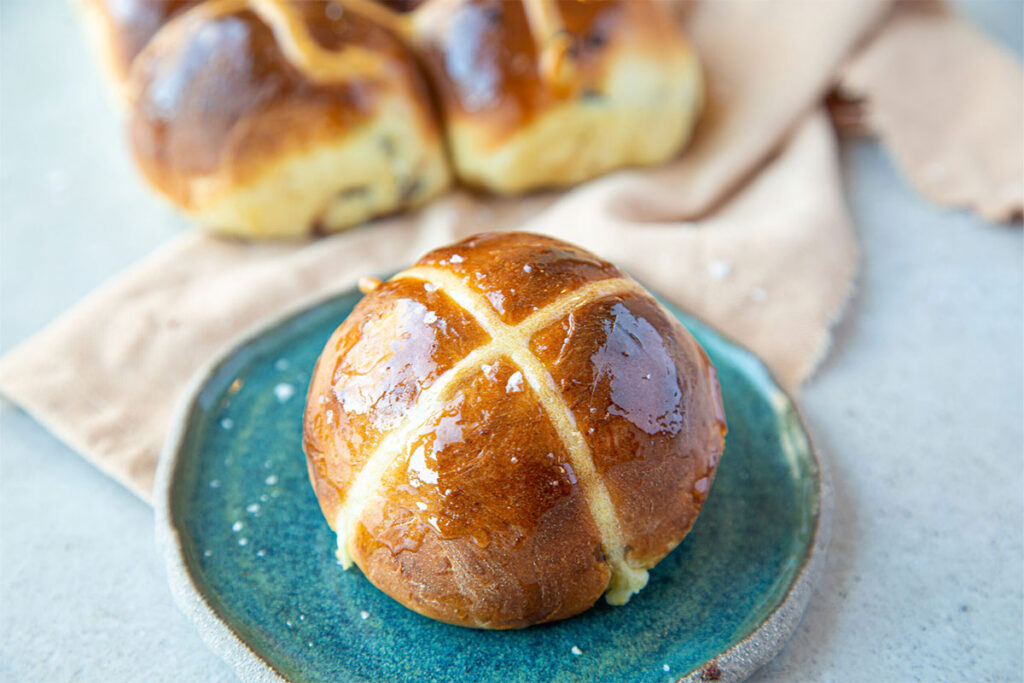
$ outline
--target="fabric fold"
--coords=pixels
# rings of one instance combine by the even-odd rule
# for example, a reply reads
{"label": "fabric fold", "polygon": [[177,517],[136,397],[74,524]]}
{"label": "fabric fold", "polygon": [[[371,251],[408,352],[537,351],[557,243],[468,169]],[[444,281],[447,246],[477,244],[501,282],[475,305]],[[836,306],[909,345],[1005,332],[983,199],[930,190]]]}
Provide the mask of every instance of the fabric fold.
{"label": "fabric fold", "polygon": [[1006,221],[1020,217],[1024,208],[1024,73],[1019,62],[1003,48],[985,36],[949,6],[937,0],[904,0],[897,2],[879,34],[855,56],[842,73],[840,91],[847,97],[863,101],[868,125],[889,149],[901,170],[918,191],[940,205],[974,210],[989,221]]}

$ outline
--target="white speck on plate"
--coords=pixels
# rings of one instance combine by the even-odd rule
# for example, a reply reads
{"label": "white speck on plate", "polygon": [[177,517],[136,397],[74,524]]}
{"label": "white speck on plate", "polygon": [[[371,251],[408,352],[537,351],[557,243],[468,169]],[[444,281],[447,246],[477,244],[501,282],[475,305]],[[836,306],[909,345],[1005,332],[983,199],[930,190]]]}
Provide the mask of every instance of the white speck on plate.
{"label": "white speck on plate", "polygon": [[523,387],[523,376],[521,371],[517,370],[508,379],[505,389],[506,393],[513,393],[522,391]]}
{"label": "white speck on plate", "polygon": [[662,668],[664,672],[668,672],[670,671],[670,667],[668,664],[664,664]]}
{"label": "white speck on plate", "polygon": [[213,554],[211,550],[208,549],[203,551],[205,552],[203,553],[204,557],[211,557],[212,555]]}
{"label": "white speck on plate", "polygon": [[285,624],[289,629],[293,627],[293,625],[291,621],[290,620],[286,620]]}
{"label": "white speck on plate", "polygon": [[278,401],[282,403],[286,402],[294,395],[295,391],[294,387],[290,384],[286,383],[279,383],[274,388],[274,393]]}
{"label": "white speck on plate", "polygon": [[243,523],[240,521],[236,521],[232,526],[232,531],[237,533],[238,532],[243,528]]}
{"label": "white speck on plate", "polygon": [[714,279],[719,280],[723,280],[731,274],[733,268],[730,262],[720,259],[714,259],[708,263],[708,274]]}
{"label": "white speck on plate", "polygon": [[266,550],[264,549],[259,549],[261,550],[257,551],[256,555],[261,558],[266,556]]}
{"label": "white speck on plate", "polygon": [[368,619],[370,615],[368,611],[364,610],[363,610],[361,611],[360,612],[360,617],[363,621],[364,620]]}
{"label": "white speck on plate", "polygon": [[312,648],[313,647],[313,643],[311,642],[307,642],[308,648]]}
{"label": "white speck on plate", "polygon": [[215,479],[211,480],[209,484],[211,488],[219,488],[221,484],[220,480]]}
{"label": "white speck on plate", "polygon": [[272,474],[265,478],[265,483],[270,486],[276,485],[278,482],[278,475]]}
{"label": "white speck on plate", "polygon": [[574,645],[573,647],[572,645],[571,651],[574,656],[580,656],[584,653],[583,652],[578,646]]}
{"label": "white speck on plate", "polygon": [[275,362],[274,367],[279,371],[283,371],[288,369],[290,365],[289,361],[285,358],[280,358]]}
{"label": "white speck on plate", "polygon": [[454,264],[458,264],[463,262],[464,258],[459,254],[455,254],[450,257],[450,262]]}
{"label": "white speck on plate", "polygon": [[238,540],[238,545],[241,546],[246,546],[248,543],[248,539],[244,537],[243,537]]}
{"label": "white speck on plate", "polygon": [[527,273],[531,273],[533,269],[531,265],[528,264],[523,266],[523,271]]}
{"label": "white speck on plate", "polygon": [[247,512],[251,514],[255,514],[259,511],[260,507],[258,503],[252,503],[246,507]]}
{"label": "white speck on plate", "polygon": [[424,323],[429,325],[437,321],[438,317],[434,311],[428,311],[424,316]]}
{"label": "white speck on plate", "polygon": [[437,285],[430,282],[424,282],[424,288],[428,293],[432,293],[438,289]]}
{"label": "white speck on plate", "polygon": [[300,612],[299,617],[300,621],[304,621],[305,619],[305,615],[301,613]]}
{"label": "white speck on plate", "polygon": [[266,494],[261,494],[260,499],[260,501],[265,503],[269,501],[269,496]]}
{"label": "white speck on plate", "polygon": [[752,301],[759,303],[766,301],[768,297],[768,293],[766,289],[758,286],[759,287],[755,287],[751,290],[750,297]]}
{"label": "white speck on plate", "polygon": [[226,430],[230,430],[234,427],[233,419],[225,417],[220,421],[220,425],[222,429]]}

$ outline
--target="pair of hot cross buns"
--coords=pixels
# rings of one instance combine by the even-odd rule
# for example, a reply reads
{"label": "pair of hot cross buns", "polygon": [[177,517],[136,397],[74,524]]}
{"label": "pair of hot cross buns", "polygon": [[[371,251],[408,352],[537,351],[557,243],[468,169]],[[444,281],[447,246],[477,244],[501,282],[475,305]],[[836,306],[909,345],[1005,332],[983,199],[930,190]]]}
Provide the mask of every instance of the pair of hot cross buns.
{"label": "pair of hot cross buns", "polygon": [[660,163],[676,155],[690,136],[701,102],[701,75],[695,55],[658,0],[335,0],[80,0],[129,110],[131,146],[148,183],[201,224],[215,231],[251,237],[295,236],[340,230],[377,216],[422,204],[456,182],[502,195],[570,185],[620,167]]}

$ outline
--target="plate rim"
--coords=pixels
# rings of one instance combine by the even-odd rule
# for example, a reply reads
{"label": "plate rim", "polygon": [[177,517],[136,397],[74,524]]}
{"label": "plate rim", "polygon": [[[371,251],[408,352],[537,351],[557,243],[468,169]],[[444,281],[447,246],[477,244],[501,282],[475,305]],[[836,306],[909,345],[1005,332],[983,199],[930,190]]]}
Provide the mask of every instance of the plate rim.
{"label": "plate rim", "polygon": [[[358,292],[357,286],[351,282],[339,288],[299,302],[248,328],[228,341],[193,374],[176,403],[169,428],[160,452],[153,487],[155,537],[158,553],[163,558],[172,595],[179,609],[192,620],[206,646],[232,667],[239,680],[256,683],[289,683],[287,679],[256,652],[235,632],[206,599],[188,567],[181,532],[173,525],[172,494],[191,415],[202,391],[213,376],[240,350],[276,328],[335,299]],[[807,442],[808,450],[816,469],[814,484],[819,507],[808,550],[781,601],[756,627],[740,640],[691,671],[676,679],[674,683],[697,683],[708,680],[743,681],[776,656],[794,634],[824,571],[831,534],[834,501],[829,466],[819,451],[796,401],[782,386],[768,367],[754,352],[693,313],[677,309],[706,327],[730,345],[746,354],[785,402]],[[675,316],[674,306],[668,305],[655,290],[647,289]]]}

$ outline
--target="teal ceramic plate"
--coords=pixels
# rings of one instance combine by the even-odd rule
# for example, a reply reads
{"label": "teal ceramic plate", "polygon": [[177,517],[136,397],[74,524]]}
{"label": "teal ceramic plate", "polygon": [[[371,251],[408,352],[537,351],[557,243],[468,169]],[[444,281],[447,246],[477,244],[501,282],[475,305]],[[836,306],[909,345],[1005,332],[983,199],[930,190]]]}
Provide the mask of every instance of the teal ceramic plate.
{"label": "teal ceramic plate", "polygon": [[315,361],[326,340],[360,298],[354,291],[291,315],[245,338],[198,377],[181,407],[161,461],[156,492],[157,536],[168,563],[171,587],[181,607],[194,618],[206,642],[235,667],[243,680],[340,681],[502,681],[605,681],[618,683],[743,679],[776,654],[798,623],[824,559],[829,511],[827,482],[794,406],[755,357],[690,316],[673,311],[705,347],[718,369],[729,427],[726,450],[705,509],[685,541],[651,572],[649,585],[625,607],[612,608],[602,602],[584,614],[562,622],[516,631],[492,632],[466,629],[435,622],[404,608],[373,587],[358,570],[343,571],[334,559],[335,539],[322,516],[308,480],[300,441],[305,392]]}

